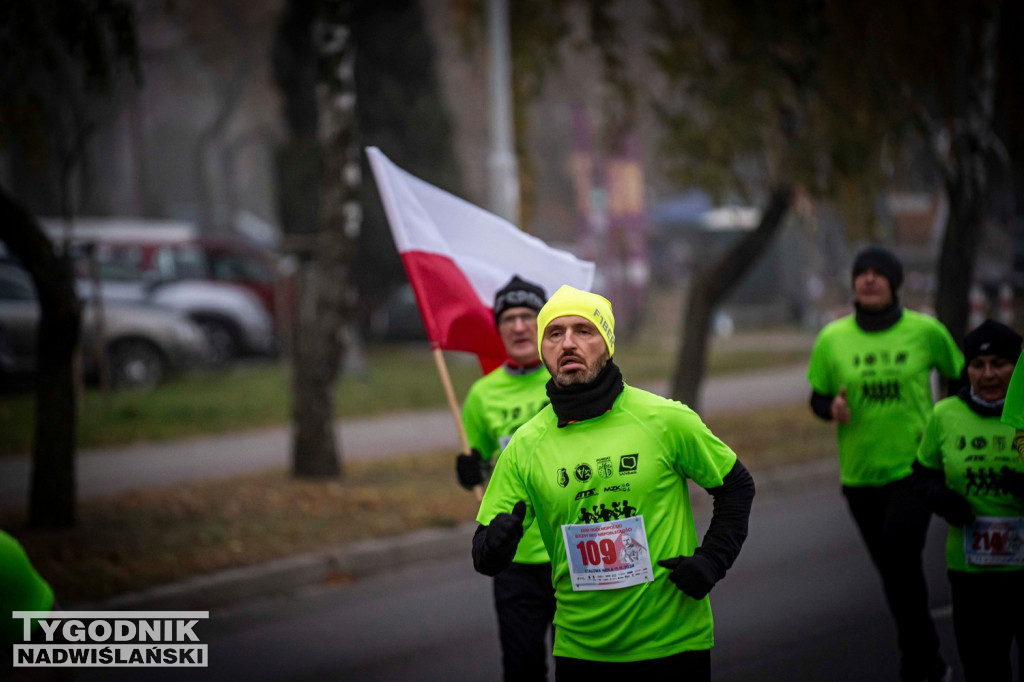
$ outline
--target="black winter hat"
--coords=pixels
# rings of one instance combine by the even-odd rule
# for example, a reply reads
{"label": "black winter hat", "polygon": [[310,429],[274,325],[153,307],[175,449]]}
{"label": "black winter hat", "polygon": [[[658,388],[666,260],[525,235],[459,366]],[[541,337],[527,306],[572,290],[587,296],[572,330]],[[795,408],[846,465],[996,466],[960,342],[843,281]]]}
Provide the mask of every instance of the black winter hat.
{"label": "black winter hat", "polygon": [[901,261],[891,252],[881,247],[871,246],[860,251],[855,258],[852,273],[854,279],[869,267],[887,278],[894,296],[903,282],[903,267]]}
{"label": "black winter hat", "polygon": [[547,298],[546,293],[542,287],[522,279],[516,274],[505,286],[496,293],[493,308],[496,325],[503,311],[516,307],[527,307],[539,312],[544,305]]}
{"label": "black winter hat", "polygon": [[985,320],[982,324],[966,334],[963,341],[965,359],[969,362],[979,355],[994,355],[1005,358],[1016,363],[1021,353],[1022,337],[1006,325],[990,320]]}

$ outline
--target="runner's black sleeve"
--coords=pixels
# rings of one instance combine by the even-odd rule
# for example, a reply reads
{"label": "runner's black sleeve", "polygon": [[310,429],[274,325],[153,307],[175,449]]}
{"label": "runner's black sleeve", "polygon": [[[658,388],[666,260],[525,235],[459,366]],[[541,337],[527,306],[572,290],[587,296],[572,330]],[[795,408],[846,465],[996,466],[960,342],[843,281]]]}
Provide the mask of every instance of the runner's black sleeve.
{"label": "runner's black sleeve", "polygon": [[951,525],[962,526],[974,520],[974,514],[969,502],[962,496],[947,486],[944,473],[940,470],[930,468],[924,465],[919,461],[914,461],[912,465],[912,472],[911,481],[914,494],[920,497],[932,512],[941,516]]}
{"label": "runner's black sleeve", "polygon": [[487,544],[487,526],[480,525],[474,535],[472,543],[472,554],[474,567],[477,572],[492,577],[498,574],[510,565],[515,554],[515,547],[511,553],[496,551]]}
{"label": "runner's black sleeve", "polygon": [[525,501],[520,500],[514,506],[511,513],[499,513],[493,518],[488,526],[479,526],[473,538],[473,552],[474,568],[479,572],[489,576],[496,575],[509,566],[513,560],[524,531],[524,521],[527,507]]}
{"label": "runner's black sleeve", "polygon": [[831,404],[835,397],[813,391],[810,398],[810,406],[815,415],[825,420],[831,421],[833,418],[831,411]]}
{"label": "runner's black sleeve", "polygon": [[737,557],[748,532],[748,522],[753,499],[755,495],[754,479],[738,459],[734,466],[724,478],[721,486],[707,489],[708,493],[714,497],[712,518],[701,545],[694,553],[695,557],[699,555],[706,559],[713,569],[715,581],[722,579]]}

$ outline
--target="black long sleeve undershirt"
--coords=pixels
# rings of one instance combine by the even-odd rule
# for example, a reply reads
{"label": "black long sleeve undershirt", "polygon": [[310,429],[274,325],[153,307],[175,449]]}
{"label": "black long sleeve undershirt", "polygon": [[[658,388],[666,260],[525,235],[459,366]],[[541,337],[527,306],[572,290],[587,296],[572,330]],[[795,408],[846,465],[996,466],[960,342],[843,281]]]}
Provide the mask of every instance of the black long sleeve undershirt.
{"label": "black long sleeve undershirt", "polygon": [[810,397],[810,406],[815,415],[827,421],[831,421],[833,418],[831,411],[831,404],[835,397],[813,391]]}
{"label": "black long sleeve undershirt", "polygon": [[697,552],[707,558],[714,565],[716,581],[722,579],[737,557],[748,532],[748,522],[755,491],[754,479],[738,458],[732,469],[723,479],[722,485],[706,490],[714,498],[712,516],[708,529]]}
{"label": "black long sleeve undershirt", "polygon": [[511,553],[505,554],[497,552],[486,543],[487,532],[487,526],[479,525],[473,536],[472,545],[472,556],[475,570],[481,574],[493,577],[509,566],[512,562],[518,545],[512,548]]}

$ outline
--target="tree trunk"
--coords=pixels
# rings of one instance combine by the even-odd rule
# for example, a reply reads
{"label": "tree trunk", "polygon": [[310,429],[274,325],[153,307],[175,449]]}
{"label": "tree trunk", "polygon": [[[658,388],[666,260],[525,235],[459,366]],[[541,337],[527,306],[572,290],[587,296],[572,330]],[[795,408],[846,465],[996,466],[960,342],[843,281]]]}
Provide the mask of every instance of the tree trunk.
{"label": "tree trunk", "polygon": [[342,471],[338,445],[334,431],[335,388],[341,354],[324,334],[325,322],[319,316],[322,301],[320,283],[323,278],[317,273],[318,263],[304,263],[296,276],[299,302],[298,320],[299,332],[294,336],[293,389],[293,431],[292,454],[294,476],[311,478],[338,477]]}
{"label": "tree trunk", "polygon": [[[968,330],[969,310],[969,290],[972,282],[977,252],[981,242],[990,188],[989,160],[1000,156],[995,150],[1001,148],[993,130],[996,66],[996,44],[999,30],[1000,12],[998,3],[989,7],[978,43],[977,57],[979,65],[970,81],[966,109],[960,118],[958,129],[953,136],[950,164],[945,168],[945,181],[950,208],[939,260],[937,275],[936,309],[937,317],[958,341]],[[971,60],[975,53],[969,44],[960,52],[960,59]]]}
{"label": "tree trunk", "polygon": [[957,341],[968,331],[969,307],[969,292],[973,277],[976,257],[984,224],[983,186],[974,186],[970,179],[962,177],[958,180],[947,183],[950,208],[938,263],[938,285],[936,293],[936,315]]}
{"label": "tree trunk", "polygon": [[351,29],[353,2],[343,0],[326,0],[319,5],[313,34],[318,58],[318,134],[321,152],[320,228],[313,263],[306,266],[302,284],[300,315],[300,332],[296,337],[293,471],[296,476],[309,477],[339,476],[342,468],[333,426],[336,386],[345,350],[345,326],[351,322],[356,299],[351,272],[361,224],[361,206],[359,202],[361,175],[356,129],[355,44]]}
{"label": "tree trunk", "polygon": [[74,459],[76,427],[76,409],[72,358],[80,333],[80,305],[75,292],[72,272],[66,257],[57,255],[51,242],[30,214],[0,187],[0,238],[31,275],[39,297],[40,317],[37,338],[36,401],[36,421],[32,449],[33,461],[29,508],[29,524],[38,528],[70,527],[74,525],[76,508]]}
{"label": "tree trunk", "polygon": [[677,363],[672,379],[671,396],[696,410],[699,406],[699,390],[705,374],[708,338],[713,310],[742,280],[766,249],[781,226],[792,199],[792,187],[782,186],[775,190],[757,228],[745,235],[714,264],[698,273],[693,279],[683,315],[684,319]]}

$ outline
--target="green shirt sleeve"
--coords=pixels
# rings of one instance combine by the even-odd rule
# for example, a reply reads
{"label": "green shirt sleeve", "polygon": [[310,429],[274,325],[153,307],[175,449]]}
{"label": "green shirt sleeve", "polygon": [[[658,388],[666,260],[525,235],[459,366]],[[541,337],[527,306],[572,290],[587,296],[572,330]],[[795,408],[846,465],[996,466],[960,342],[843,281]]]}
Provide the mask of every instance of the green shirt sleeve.
{"label": "green shirt sleeve", "polygon": [[917,459],[921,464],[930,468],[941,470],[943,467],[940,440],[939,435],[939,426],[934,409],[927,419],[917,453]]}
{"label": "green shirt sleeve", "polygon": [[480,452],[483,459],[490,460],[498,449],[497,442],[492,436],[486,422],[484,409],[479,391],[471,388],[465,400],[462,412],[462,420],[470,448],[476,449]]}
{"label": "green shirt sleeve", "polygon": [[708,489],[722,485],[724,478],[734,466],[737,458],[733,450],[717,437],[689,407],[676,411],[678,422],[675,433],[681,440],[680,446],[675,447],[677,473],[692,480],[703,488]]}
{"label": "green shirt sleeve", "polygon": [[933,336],[933,345],[932,352],[936,369],[944,376],[951,379],[959,378],[965,363],[963,355],[947,328],[940,322],[935,320],[938,333]]}
{"label": "green shirt sleeve", "polygon": [[836,384],[836,380],[830,363],[831,355],[827,334],[823,332],[817,338],[813,347],[808,369],[808,379],[813,391],[826,395],[837,395],[839,388]]}
{"label": "green shirt sleeve", "polygon": [[1004,405],[1001,421],[1019,431],[1024,429],[1024,370],[1020,369],[1024,365],[1024,361],[1018,360],[1011,379]]}
{"label": "green shirt sleeve", "polygon": [[535,509],[519,471],[517,458],[515,454],[517,441],[515,437],[498,460],[478,511],[477,520],[481,525],[488,525],[498,513],[510,513],[517,502],[521,500],[525,502],[527,507],[524,523],[524,531],[531,526],[535,517]]}
{"label": "green shirt sleeve", "polygon": [[14,645],[23,641],[23,620],[11,618],[12,611],[48,611],[52,609],[54,600],[52,589],[33,567],[26,553],[18,541],[4,532],[0,530],[0,645]]}

